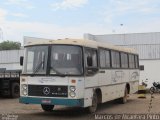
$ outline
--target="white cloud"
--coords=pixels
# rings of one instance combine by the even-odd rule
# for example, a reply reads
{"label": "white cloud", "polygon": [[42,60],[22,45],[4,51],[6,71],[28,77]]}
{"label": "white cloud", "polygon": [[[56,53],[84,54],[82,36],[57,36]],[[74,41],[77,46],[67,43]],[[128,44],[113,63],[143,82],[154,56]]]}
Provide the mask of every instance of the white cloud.
{"label": "white cloud", "polygon": [[102,34],[107,33],[109,32],[109,28],[107,29],[104,28],[104,26],[95,24],[83,24],[79,26],[74,26],[66,27],[60,26],[53,24],[42,23],[34,22],[17,22],[5,21],[7,22],[3,23],[3,36],[4,40],[11,40],[23,42],[23,36],[27,36],[43,38],[53,39],[70,38],[83,38],[83,34],[85,33]]}
{"label": "white cloud", "polygon": [[32,9],[36,7],[34,6],[27,0],[6,0],[5,4],[8,5],[15,5],[21,7],[23,7],[27,9]]}
{"label": "white cloud", "polygon": [[105,10],[103,10],[103,13],[101,13],[104,17],[105,15],[105,21],[109,23],[110,23],[114,20],[113,19],[119,18],[117,17],[125,15],[127,14],[127,15],[135,13],[137,14],[146,15],[154,13],[159,12],[160,9],[159,8],[157,5],[157,2],[159,2],[159,0],[128,0],[130,1],[126,0],[109,0],[108,6],[107,4]]}
{"label": "white cloud", "polygon": [[134,32],[135,33],[139,32],[137,33],[146,32],[160,32],[160,20],[159,22],[160,17],[158,18],[154,19],[156,18],[154,18],[148,21],[146,21],[142,23],[136,23],[125,27],[125,32],[128,33],[129,32],[130,33]]}
{"label": "white cloud", "polygon": [[8,12],[5,10],[0,8],[0,23],[4,21],[6,16]]}
{"label": "white cloud", "polygon": [[[75,26],[71,25],[68,27],[64,27],[59,25],[51,24],[36,22],[27,22],[9,21],[5,19],[6,15],[13,15],[21,17],[25,17],[25,15],[21,13],[9,13],[5,10],[4,9],[0,9],[0,28],[2,28],[3,32],[3,36],[4,40],[13,40],[22,42],[23,40],[23,36],[39,37],[51,39],[66,38],[82,38],[84,33],[99,34],[112,34],[113,27],[112,24],[106,24],[88,23],[84,23],[80,25]],[[143,0],[138,3],[134,2],[132,2],[136,0],[131,0],[130,3],[126,3],[121,0],[115,0],[116,2],[112,0],[111,0],[111,4],[113,2],[114,4],[110,7],[108,7],[104,14],[105,17],[108,22],[112,22],[113,18],[115,18],[119,15],[122,15],[127,13],[128,12],[130,13],[135,12],[139,12],[139,11],[145,14],[149,13],[154,12],[156,8],[152,7],[149,7],[149,3],[152,2],[149,0],[150,2],[146,2]],[[160,23],[159,19],[152,19],[143,23],[140,23],[136,22],[131,25],[123,26],[124,30],[122,30],[126,33],[131,32],[129,33],[142,32],[159,32],[160,30]],[[71,2],[61,2],[64,4],[58,4],[61,5],[55,9],[68,9],[76,7],[80,7],[85,4],[87,0],[85,0],[81,3],[82,2],[77,2],[76,4],[71,0],[69,1]],[[116,28],[114,33],[122,33],[121,30]],[[66,5],[70,3],[71,5]],[[72,2],[75,4],[71,4]]]}
{"label": "white cloud", "polygon": [[[112,26],[109,26],[91,23],[87,24],[89,23],[82,24],[78,26],[73,26],[65,27],[53,24],[42,23],[34,22],[15,22],[7,21],[2,25],[3,31],[3,36],[4,40],[12,40],[19,41],[23,43],[23,36],[28,36],[42,38],[54,39],[69,38],[83,38],[83,34],[85,33],[98,34],[113,34],[112,30],[113,30]],[[142,23],[129,25],[130,26],[124,26],[125,30],[123,32],[128,33],[147,32],[159,32],[160,30],[160,21],[153,19],[153,20]],[[119,30],[117,31],[116,29],[115,33],[123,33],[120,31]],[[154,22],[151,22],[152,21]]]}
{"label": "white cloud", "polygon": [[87,3],[89,1],[87,0],[64,0],[61,2],[59,2],[51,4],[51,6],[53,10],[64,9],[64,10],[67,9],[71,9],[79,7],[81,7]]}
{"label": "white cloud", "polygon": [[30,17],[28,15],[21,13],[12,13],[11,15],[16,17],[20,17],[25,18]]}
{"label": "white cloud", "polygon": [[6,4],[19,4],[27,1],[28,0],[7,0]]}

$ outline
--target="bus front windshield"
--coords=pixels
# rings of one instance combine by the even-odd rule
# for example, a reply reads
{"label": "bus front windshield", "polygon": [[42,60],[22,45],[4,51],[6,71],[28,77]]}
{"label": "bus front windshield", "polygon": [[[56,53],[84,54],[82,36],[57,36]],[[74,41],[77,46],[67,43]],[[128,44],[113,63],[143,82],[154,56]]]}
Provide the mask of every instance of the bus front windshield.
{"label": "bus front windshield", "polygon": [[82,51],[81,47],[75,46],[59,45],[53,45],[51,51],[51,56],[50,60],[51,60],[50,70],[50,74],[55,74],[72,75],[78,75],[82,74]]}
{"label": "bus front windshield", "polygon": [[26,51],[25,54],[24,61],[23,74],[29,74],[36,75],[40,74],[57,75],[80,75],[83,73],[82,56],[82,48],[77,46],[65,45],[54,45],[50,46],[36,46],[26,47],[25,50]]}
{"label": "bus front windshield", "polygon": [[46,74],[47,67],[48,53],[48,46],[33,46],[25,48],[25,54],[24,61],[23,74]]}

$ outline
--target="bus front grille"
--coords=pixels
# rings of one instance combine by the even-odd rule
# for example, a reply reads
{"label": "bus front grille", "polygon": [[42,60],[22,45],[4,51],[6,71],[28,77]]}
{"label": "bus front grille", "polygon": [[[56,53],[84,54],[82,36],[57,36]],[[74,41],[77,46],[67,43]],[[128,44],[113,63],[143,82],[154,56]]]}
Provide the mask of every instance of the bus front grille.
{"label": "bus front grille", "polygon": [[37,96],[52,97],[68,97],[68,86],[58,86],[44,85],[28,85],[28,96]]}

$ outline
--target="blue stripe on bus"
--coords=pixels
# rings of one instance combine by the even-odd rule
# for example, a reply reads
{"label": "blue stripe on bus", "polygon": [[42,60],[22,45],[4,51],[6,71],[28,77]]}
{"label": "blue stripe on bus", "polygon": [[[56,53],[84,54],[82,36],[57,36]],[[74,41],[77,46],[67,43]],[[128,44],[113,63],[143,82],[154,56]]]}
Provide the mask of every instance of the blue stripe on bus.
{"label": "blue stripe on bus", "polygon": [[61,105],[72,106],[76,106],[83,107],[84,105],[84,99],[66,99],[52,98],[41,98],[27,97],[20,97],[19,100],[20,103],[31,104],[41,104],[56,105]]}

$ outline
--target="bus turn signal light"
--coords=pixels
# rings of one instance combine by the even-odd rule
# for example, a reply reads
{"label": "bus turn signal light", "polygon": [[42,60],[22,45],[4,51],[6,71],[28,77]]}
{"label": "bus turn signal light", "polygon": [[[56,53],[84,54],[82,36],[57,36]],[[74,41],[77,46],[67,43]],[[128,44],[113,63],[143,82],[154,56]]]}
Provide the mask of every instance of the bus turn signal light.
{"label": "bus turn signal light", "polygon": [[71,83],[76,83],[76,80],[71,80]]}

